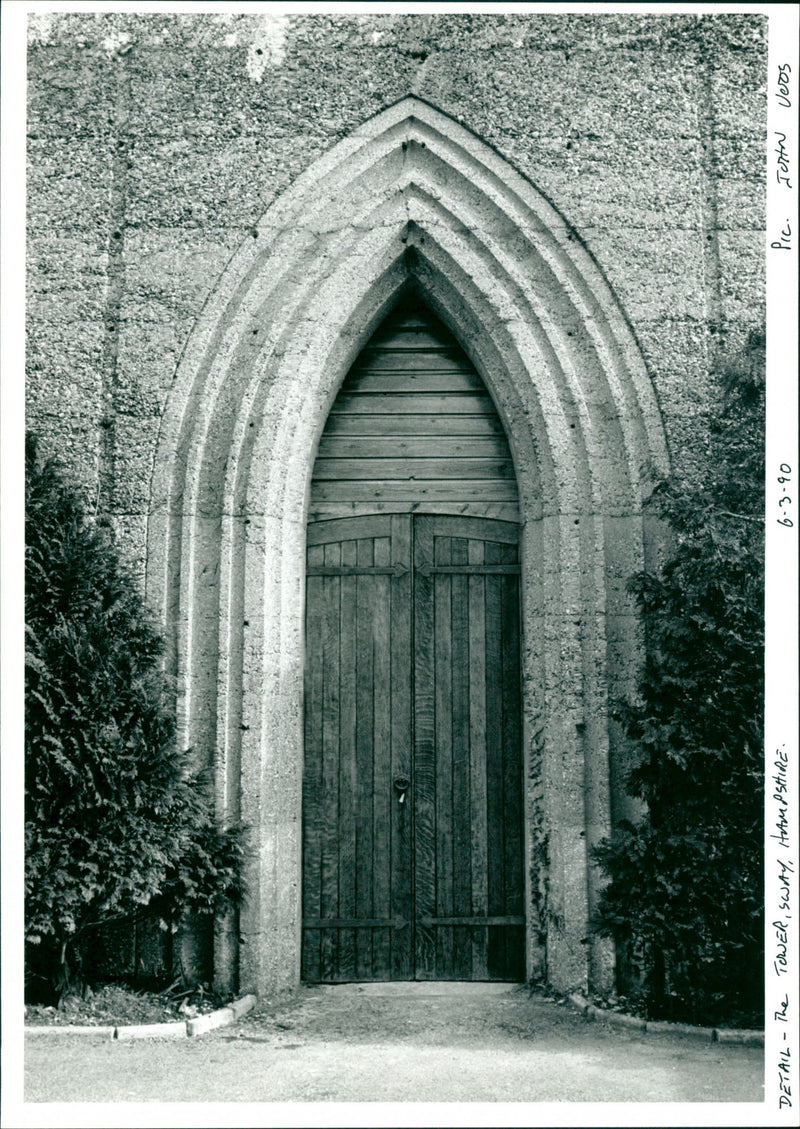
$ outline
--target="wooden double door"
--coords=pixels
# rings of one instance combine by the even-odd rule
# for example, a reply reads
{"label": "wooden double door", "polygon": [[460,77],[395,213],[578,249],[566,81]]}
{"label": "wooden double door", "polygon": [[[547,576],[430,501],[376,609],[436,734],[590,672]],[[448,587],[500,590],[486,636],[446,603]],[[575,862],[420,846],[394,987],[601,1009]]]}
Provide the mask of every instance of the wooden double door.
{"label": "wooden double door", "polygon": [[508,522],[469,517],[387,514],[316,522],[308,526],[307,574],[302,978],[308,982],[391,980],[523,980],[524,956],[518,525]]}

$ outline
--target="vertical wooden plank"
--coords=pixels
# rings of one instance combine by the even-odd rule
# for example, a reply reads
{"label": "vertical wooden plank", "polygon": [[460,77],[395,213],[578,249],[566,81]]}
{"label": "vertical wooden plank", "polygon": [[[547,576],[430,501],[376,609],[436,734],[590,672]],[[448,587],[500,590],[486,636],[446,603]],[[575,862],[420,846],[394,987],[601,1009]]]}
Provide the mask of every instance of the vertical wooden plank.
{"label": "vertical wooden plank", "polygon": [[[372,611],[375,599],[375,576],[362,575],[357,577],[357,676],[356,687],[357,709],[356,758],[358,786],[356,813],[356,917],[372,918],[373,828],[373,780],[374,746],[373,729],[374,685]],[[372,979],[372,938],[370,929],[360,928],[356,935],[356,979]],[[373,565],[373,538],[359,539],[357,551],[357,565]]]}
{"label": "vertical wooden plank", "polygon": [[[355,884],[356,840],[355,823],[358,781],[356,767],[356,741],[357,723],[356,700],[356,596],[357,578],[353,576],[342,576],[341,584],[340,702],[339,835],[339,917],[349,919],[356,917]],[[339,932],[339,974],[342,980],[354,980],[356,970],[355,953],[355,930],[342,928]],[[355,566],[357,562],[357,542],[353,540],[342,541],[341,562],[345,566]]]}
{"label": "vertical wooden plank", "polygon": [[374,546],[373,550],[374,564],[377,566],[385,566],[391,564],[392,547],[391,546],[391,535],[385,536],[376,536],[374,539]]}
{"label": "vertical wooden plank", "polygon": [[[501,577],[488,575],[485,582],[486,664],[486,696],[487,718],[486,743],[488,915],[502,915],[504,911],[504,839],[503,814],[502,737],[503,728],[500,632],[501,614]],[[490,979],[502,978],[504,973],[501,930],[489,928],[488,970]],[[497,563],[494,543],[487,542],[485,546],[485,563]]]}
{"label": "vertical wooden plank", "polygon": [[[322,787],[325,816],[322,850],[320,918],[338,917],[339,843],[339,798],[338,794],[339,772],[339,665],[340,627],[339,618],[341,581],[339,577],[323,577],[323,606],[322,659],[324,667],[322,713],[323,735],[323,776]],[[339,940],[335,930],[323,930],[321,946],[321,978],[325,980],[336,979],[337,973]],[[325,545],[324,560],[325,565],[339,565],[341,561],[341,549],[338,543]]]}
{"label": "vertical wooden plank", "polygon": [[404,566],[409,571],[391,579],[391,780],[404,775],[412,783],[403,805],[399,803],[392,782],[391,787],[391,881],[392,915],[408,923],[404,929],[391,931],[391,979],[412,979],[414,974],[413,885],[413,818],[416,789],[413,767],[412,730],[412,659],[411,638],[412,546],[411,515],[392,515],[392,564]]}
{"label": "vertical wooden plank", "polygon": [[[471,914],[485,917],[488,913],[487,800],[487,745],[485,580],[483,576],[476,575],[469,578],[469,702],[471,877]],[[472,975],[477,980],[488,979],[488,931],[486,927],[472,929]],[[484,542],[472,538],[469,542],[469,563],[475,565],[484,564]]]}
{"label": "vertical wooden plank", "polygon": [[[453,916],[453,666],[452,641],[452,598],[453,576],[439,573],[434,580],[434,669],[435,691],[435,800],[436,826],[435,851],[436,917]],[[436,978],[448,979],[453,977],[453,926],[438,926],[436,930]],[[451,564],[451,538],[434,536],[434,557],[436,566]]]}
{"label": "vertical wooden plank", "polygon": [[[374,602],[372,610],[373,667],[374,679],[374,756],[372,786],[373,790],[373,913],[376,918],[391,917],[390,873],[392,780],[391,773],[391,687],[390,608],[390,576],[382,575],[374,577]],[[382,980],[390,978],[390,933],[388,929],[376,928],[372,932],[373,954],[372,977]],[[391,564],[391,542],[389,537],[379,537],[374,541],[374,565],[387,566]]]}
{"label": "vertical wooden plank", "polygon": [[514,981],[523,981],[526,975],[525,952],[525,925],[514,925],[505,927],[506,935],[506,947],[508,956],[507,965],[507,979]]}
{"label": "vertical wooden plank", "polygon": [[[305,749],[303,791],[303,917],[316,920],[320,915],[322,834],[324,823],[322,778],[322,708],[324,664],[318,651],[307,660],[305,679]],[[320,638],[323,632],[322,578],[309,577],[306,613],[306,636]],[[301,973],[304,980],[313,982],[321,979],[320,958],[320,935],[318,931],[303,931],[301,958]],[[308,549],[308,565],[323,564],[324,548],[319,546]]]}
{"label": "vertical wooden plank", "polygon": [[[497,577],[500,600],[498,628],[500,658],[499,679],[502,704],[501,716],[502,750],[501,782],[502,796],[502,912],[506,914],[523,913],[522,807],[519,629],[519,577]],[[497,934],[490,942],[497,974],[509,980],[524,975],[524,939],[519,927],[504,927],[491,931]],[[490,543],[487,547],[487,559],[495,563],[517,563],[519,547],[505,543]]]}
{"label": "vertical wooden plank", "polygon": [[[503,692],[503,819],[505,831],[504,860],[505,913],[510,915],[523,914],[522,800],[521,727],[519,621],[519,581],[517,576],[502,577],[501,642]],[[524,976],[524,966],[519,962],[522,955],[518,927],[506,927],[506,974],[509,979]],[[515,560],[514,546],[505,546],[507,560]]]}
{"label": "vertical wooden plank", "polygon": [[[414,594],[414,884],[415,922],[415,978],[423,980],[434,979],[436,970],[434,930],[420,923],[420,918],[436,914],[435,856],[436,852],[436,795],[434,665],[434,616],[433,577],[415,573]],[[433,529],[431,519],[417,516],[414,522],[414,560],[416,566],[433,563]]]}
{"label": "vertical wooden plank", "polygon": [[[452,913],[457,916],[471,916],[471,870],[470,793],[470,718],[469,581],[466,575],[453,574],[452,579],[452,606],[451,613],[452,635],[452,800],[451,831],[452,847]],[[453,964],[450,974],[454,979],[469,980],[473,978],[471,926],[458,926],[453,929]],[[469,540],[465,538],[451,538],[451,564],[469,564]]]}

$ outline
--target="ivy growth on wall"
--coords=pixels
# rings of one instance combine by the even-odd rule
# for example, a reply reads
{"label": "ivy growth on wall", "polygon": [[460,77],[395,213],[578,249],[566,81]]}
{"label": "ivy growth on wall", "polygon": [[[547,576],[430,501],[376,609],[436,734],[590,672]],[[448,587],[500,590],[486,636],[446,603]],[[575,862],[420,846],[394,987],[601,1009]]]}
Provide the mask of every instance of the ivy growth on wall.
{"label": "ivy growth on wall", "polygon": [[671,556],[659,570],[639,573],[630,584],[640,607],[646,633],[647,655],[636,700],[622,704],[619,718],[641,755],[628,780],[628,791],[646,804],[647,817],[639,824],[624,823],[596,852],[608,879],[596,925],[602,933],[615,936],[635,977],[625,988],[651,1017],[703,1023],[756,1021],[763,1006],[763,676],[764,336],[752,332],[741,355],[724,367],[724,403],[710,425],[712,444],[705,484],[694,487],[671,480],[661,483],[651,499],[652,510],[668,524],[673,534]]}
{"label": "ivy growth on wall", "polygon": [[82,988],[92,973],[93,938],[104,923],[155,914],[165,929],[174,930],[183,912],[213,913],[223,900],[240,898],[241,831],[217,827],[206,781],[176,744],[173,699],[160,660],[162,646],[135,586],[119,562],[110,530],[90,521],[53,461],[43,461],[31,436],[26,445],[25,919],[28,999],[45,1001]]}

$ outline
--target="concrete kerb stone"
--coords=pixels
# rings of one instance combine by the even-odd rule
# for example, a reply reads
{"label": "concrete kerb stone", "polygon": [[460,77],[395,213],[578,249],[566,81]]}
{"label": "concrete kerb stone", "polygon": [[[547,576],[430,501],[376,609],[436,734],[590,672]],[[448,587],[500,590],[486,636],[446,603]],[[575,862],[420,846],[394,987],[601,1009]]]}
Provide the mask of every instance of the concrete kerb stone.
{"label": "concrete kerb stone", "polygon": [[191,1037],[203,1034],[219,1027],[230,1025],[236,1019],[232,1010],[227,1007],[187,1020],[186,1025],[186,1034]]}
{"label": "concrete kerb stone", "polygon": [[568,1000],[589,1020],[601,1020],[612,1026],[632,1028],[646,1034],[657,1035],[683,1035],[733,1045],[764,1046],[764,1032],[759,1030],[723,1029],[694,1026],[686,1024],[657,1021],[648,1021],[632,1016],[597,1007],[577,993],[569,994]]}
{"label": "concrete kerb stone", "polygon": [[662,1021],[646,1021],[646,1029],[648,1034],[662,1034],[666,1035],[677,1034],[706,1039],[710,1041],[716,1041],[717,1035],[716,1029],[685,1024]]}
{"label": "concrete kerb stone", "polygon": [[258,998],[253,994],[246,994],[246,995],[226,1006],[234,1013],[235,1020],[239,1019],[250,1012],[254,1008]]}
{"label": "concrete kerb stone", "polygon": [[120,1026],[116,1028],[115,1038],[119,1040],[132,1040],[153,1038],[168,1039],[184,1038],[187,1034],[187,1022],[169,1022],[149,1024]]}
{"label": "concrete kerb stone", "polygon": [[756,1030],[738,1029],[717,1029],[715,1033],[717,1041],[722,1043],[755,1046],[764,1046],[764,1032]]}
{"label": "concrete kerb stone", "polygon": [[640,1018],[622,1013],[606,1012],[599,1010],[598,1015],[594,1017],[605,1020],[613,1026],[622,1026],[645,1032],[649,1029],[646,1021]]}
{"label": "concrete kerb stone", "polygon": [[[576,994],[570,994],[568,998],[569,1000],[583,1015],[588,1016],[590,1006],[584,998]],[[594,1016],[589,1016],[589,1018],[594,1018]]]}
{"label": "concrete kerb stone", "polygon": [[93,1037],[107,1039],[114,1039],[116,1028],[112,1026],[89,1026],[67,1025],[59,1026],[49,1025],[41,1026],[26,1026],[24,1032],[26,1036],[35,1037],[50,1036],[54,1034],[61,1035]]}
{"label": "concrete kerb stone", "polygon": [[106,1026],[51,1025],[25,1027],[25,1035],[34,1037],[49,1036],[90,1036],[106,1039],[128,1040],[147,1039],[174,1039],[198,1036],[216,1028],[232,1024],[252,1010],[256,1003],[256,995],[247,994],[232,1003],[207,1014],[183,1021],[136,1025]]}

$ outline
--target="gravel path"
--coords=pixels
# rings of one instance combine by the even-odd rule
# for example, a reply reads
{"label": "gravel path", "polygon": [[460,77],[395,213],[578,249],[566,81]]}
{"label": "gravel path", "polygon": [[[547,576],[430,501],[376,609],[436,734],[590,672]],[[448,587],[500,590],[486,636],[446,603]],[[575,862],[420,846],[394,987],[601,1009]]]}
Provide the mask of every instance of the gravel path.
{"label": "gravel path", "polygon": [[317,1101],[451,1102],[546,1101],[587,1102],[762,1101],[763,1051],[758,1048],[722,1045],[677,1035],[643,1035],[588,1021],[566,1005],[531,995],[523,988],[487,993],[475,985],[433,987],[415,983],[372,990],[305,988],[288,1002],[253,1013],[231,1028],[221,1029],[203,1037],[172,1042],[127,1043],[61,1039],[28,1040],[26,1048],[26,1101],[312,1102]]}

